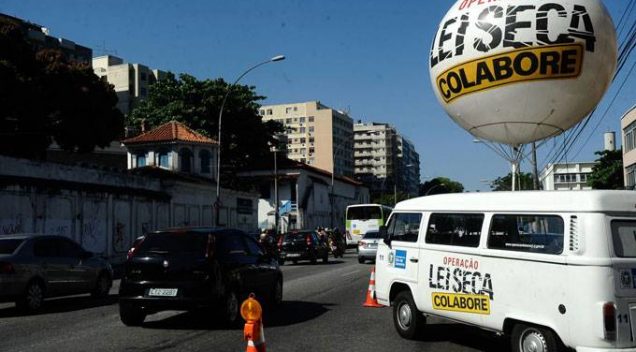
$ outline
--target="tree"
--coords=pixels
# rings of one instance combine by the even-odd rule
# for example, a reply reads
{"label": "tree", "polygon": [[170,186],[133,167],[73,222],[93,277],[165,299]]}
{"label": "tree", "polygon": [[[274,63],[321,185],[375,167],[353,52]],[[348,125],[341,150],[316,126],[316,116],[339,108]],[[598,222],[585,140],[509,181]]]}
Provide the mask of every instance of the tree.
{"label": "tree", "polygon": [[[492,191],[512,191],[512,173],[508,173],[506,176],[500,177],[491,182],[490,187]],[[534,190],[533,177],[531,173],[524,173],[522,172],[518,174],[516,190]]]}
{"label": "tree", "polygon": [[[149,129],[173,120],[184,123],[195,130],[216,140],[218,132],[218,117],[222,100],[230,86],[223,79],[207,80],[202,81],[183,73],[177,78],[174,74],[170,74],[164,79],[159,81],[150,88],[148,97],[132,109],[127,124],[135,126],[145,123]],[[284,131],[283,126],[275,121],[263,122],[258,110],[260,106],[257,102],[265,98],[256,94],[253,86],[236,85],[232,87],[224,108],[222,126],[222,140],[221,153],[222,171],[228,175],[241,168],[251,165],[264,158],[270,158],[270,145],[277,142],[273,136]],[[234,177],[221,177],[221,181],[228,182],[236,181]]]}
{"label": "tree", "polygon": [[420,185],[418,195],[423,196],[436,194],[451,193],[462,193],[464,190],[464,186],[459,182],[450,180],[449,178],[443,177],[438,177],[430,180]]}
{"label": "tree", "polygon": [[607,150],[594,152],[600,157],[596,160],[597,164],[592,168],[592,172],[587,181],[588,185],[595,189],[624,189],[624,180],[622,156],[622,149],[611,151]]}
{"label": "tree", "polygon": [[93,72],[91,66],[70,62],[59,50],[47,49],[36,52],[26,40],[27,34],[19,25],[10,20],[0,19],[0,90],[0,151],[5,154],[21,157],[44,158],[45,152],[52,141],[56,141],[66,151],[90,152],[97,146],[104,147],[123,133],[123,115],[116,109],[117,97],[112,87],[98,78]]}

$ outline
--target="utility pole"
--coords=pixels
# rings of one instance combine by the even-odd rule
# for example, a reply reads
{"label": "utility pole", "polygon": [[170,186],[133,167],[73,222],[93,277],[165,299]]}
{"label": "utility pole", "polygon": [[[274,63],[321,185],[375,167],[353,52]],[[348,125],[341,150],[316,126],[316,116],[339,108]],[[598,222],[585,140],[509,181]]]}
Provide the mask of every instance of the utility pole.
{"label": "utility pole", "polygon": [[532,142],[532,154],[533,174],[533,189],[535,190],[539,190],[538,170],[537,166],[536,151],[536,142]]}

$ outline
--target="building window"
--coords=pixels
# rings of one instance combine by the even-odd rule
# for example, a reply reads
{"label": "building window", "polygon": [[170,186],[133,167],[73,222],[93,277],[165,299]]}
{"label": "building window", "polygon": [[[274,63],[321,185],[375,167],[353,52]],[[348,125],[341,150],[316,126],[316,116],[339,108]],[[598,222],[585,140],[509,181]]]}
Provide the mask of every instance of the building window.
{"label": "building window", "polygon": [[210,157],[210,152],[207,150],[201,150],[199,154],[200,161],[201,167],[201,173],[204,174],[208,174],[211,172],[210,167],[211,158]]}
{"label": "building window", "polygon": [[636,145],[635,136],[636,138],[636,132],[635,134],[636,126],[636,122],[633,122],[624,129],[623,132],[625,136],[625,152],[627,152],[634,149]]}
{"label": "building window", "polygon": [[160,151],[158,155],[158,165],[163,168],[169,168],[169,156],[167,151]]}
{"label": "building window", "polygon": [[145,152],[136,155],[136,167],[142,167],[146,166],[146,156]]}
{"label": "building window", "polygon": [[308,129],[309,132],[314,132],[314,127],[313,126],[309,126]]}
{"label": "building window", "polygon": [[191,165],[192,163],[192,152],[189,150],[191,149],[183,148],[179,153],[180,167],[180,171],[189,173],[192,169]]}
{"label": "building window", "polygon": [[273,113],[272,114],[272,109],[268,109],[267,111],[267,115],[272,115]]}
{"label": "building window", "polygon": [[287,118],[285,121],[286,124],[291,124],[292,123],[292,119],[291,118]]}
{"label": "building window", "polygon": [[265,110],[261,109],[259,112],[261,116],[264,116],[265,114]]}
{"label": "building window", "polygon": [[301,127],[300,129],[300,133],[305,133],[305,127]]}
{"label": "building window", "polygon": [[315,117],[312,116],[308,117],[308,122],[314,122],[314,118]]}
{"label": "building window", "polygon": [[626,181],[625,179],[627,189],[634,189],[636,184],[636,164],[632,164],[626,168]]}
{"label": "building window", "polygon": [[287,107],[286,110],[286,114],[288,114],[292,111],[292,107]]}

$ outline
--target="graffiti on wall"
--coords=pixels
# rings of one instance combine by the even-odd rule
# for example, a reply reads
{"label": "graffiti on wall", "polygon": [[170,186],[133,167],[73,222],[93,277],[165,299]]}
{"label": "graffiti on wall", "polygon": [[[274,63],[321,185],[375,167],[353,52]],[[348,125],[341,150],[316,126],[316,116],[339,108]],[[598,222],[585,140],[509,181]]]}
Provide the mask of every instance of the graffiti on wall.
{"label": "graffiti on wall", "polygon": [[82,221],[81,242],[84,248],[95,253],[106,253],[106,247],[107,231],[106,214],[106,206],[104,201],[93,199],[84,202],[83,206]]}
{"label": "graffiti on wall", "polygon": [[0,234],[14,234],[24,232],[24,218],[23,214],[19,213],[14,216],[9,218],[4,218],[0,219]]}

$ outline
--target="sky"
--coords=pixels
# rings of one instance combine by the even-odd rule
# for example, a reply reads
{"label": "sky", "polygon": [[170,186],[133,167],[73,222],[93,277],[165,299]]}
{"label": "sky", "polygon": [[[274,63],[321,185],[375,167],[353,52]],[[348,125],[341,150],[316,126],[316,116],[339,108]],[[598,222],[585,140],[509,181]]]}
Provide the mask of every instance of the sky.
{"label": "sky", "polygon": [[[0,12],[33,22],[48,28],[52,36],[66,38],[93,49],[94,56],[115,55],[130,63],[140,63],[155,69],[190,74],[200,79],[221,77],[232,82],[250,66],[279,54],[286,55],[286,60],[259,67],[241,80],[241,84],[254,85],[258,93],[267,97],[261,104],[280,104],[318,100],[324,105],[348,112],[355,122],[387,122],[413,142],[420,156],[422,181],[437,177],[448,177],[463,184],[466,191],[489,190],[488,182],[509,173],[510,164],[484,145],[474,143],[474,138],[448,117],[434,95],[428,70],[429,50],[440,21],[455,1],[441,0],[223,0],[170,1],[164,0],[100,0],[0,0]],[[597,115],[567,154],[568,161],[594,161],[594,151],[603,149],[603,132],[615,130],[620,145],[620,117],[636,103],[636,74],[627,75],[636,58],[633,54],[625,66],[625,74],[612,85],[599,105]],[[632,0],[603,0],[616,25]],[[558,137],[541,145],[538,151],[539,168],[545,167],[550,150],[563,144],[563,137]],[[636,17],[636,11],[626,13],[630,24]],[[528,163],[524,162],[521,167],[523,172],[531,172]],[[627,83],[619,90],[624,78]]]}

